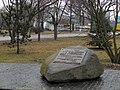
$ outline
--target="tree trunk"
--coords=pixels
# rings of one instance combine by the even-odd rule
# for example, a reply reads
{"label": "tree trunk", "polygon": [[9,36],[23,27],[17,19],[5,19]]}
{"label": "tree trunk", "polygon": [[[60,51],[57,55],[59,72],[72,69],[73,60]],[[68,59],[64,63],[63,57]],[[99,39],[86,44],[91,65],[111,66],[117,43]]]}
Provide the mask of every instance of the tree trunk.
{"label": "tree trunk", "polygon": [[82,16],[83,14],[82,19],[82,24],[84,27],[85,22],[84,21],[84,13],[82,11]]}
{"label": "tree trunk", "polygon": [[38,31],[38,41],[40,41],[40,31]]}
{"label": "tree trunk", "polygon": [[41,31],[44,31],[44,22],[42,17],[41,26]]}
{"label": "tree trunk", "polygon": [[[38,13],[38,19],[37,17],[38,21],[38,41],[40,41],[40,13]],[[38,7],[37,7],[39,12],[40,9],[40,5],[39,7],[40,4],[40,1],[38,0]]]}
{"label": "tree trunk", "polygon": [[7,30],[9,31],[9,35],[11,39],[10,42],[11,43],[15,43],[15,36],[14,38],[13,34],[11,30]]}
{"label": "tree trunk", "polygon": [[74,24],[72,24],[72,31],[74,31]]}
{"label": "tree trunk", "polygon": [[16,0],[16,10],[17,8],[16,12],[17,10],[16,19],[16,25],[17,37],[17,54],[21,53],[20,52],[19,41],[20,40],[19,37],[19,19],[18,14],[19,16],[18,11],[19,4],[18,6],[18,0]]}
{"label": "tree trunk", "polygon": [[70,32],[72,32],[72,4],[71,0],[70,1]]}
{"label": "tree trunk", "polygon": [[57,24],[54,24],[54,40],[57,40]]}

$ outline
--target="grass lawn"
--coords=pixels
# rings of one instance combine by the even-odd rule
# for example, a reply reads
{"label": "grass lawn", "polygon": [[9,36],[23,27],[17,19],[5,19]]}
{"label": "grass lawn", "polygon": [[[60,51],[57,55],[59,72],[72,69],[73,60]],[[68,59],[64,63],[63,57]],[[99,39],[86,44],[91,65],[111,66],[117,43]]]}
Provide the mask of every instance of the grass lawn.
{"label": "grass lawn", "polygon": [[16,48],[10,48],[5,45],[2,44],[5,42],[0,42],[0,62],[32,62],[30,61],[41,62],[43,60],[44,60],[49,56],[55,52],[61,49],[62,48],[70,46],[71,46],[75,45],[73,46],[80,45],[85,46],[86,44],[86,42],[87,38],[84,38],[77,37],[73,38],[57,38],[59,39],[55,41],[54,39],[41,39],[41,42],[37,42],[37,39],[32,41],[33,42],[28,42],[27,45],[23,45],[19,48],[21,48],[21,54],[16,54]]}
{"label": "grass lawn", "polygon": [[[1,41],[0,44],[0,62],[18,62],[22,63],[31,62],[40,62],[44,61],[44,60],[55,52],[61,49],[62,48],[64,48],[70,46],[75,46],[79,45],[81,46],[85,46],[89,48],[93,49],[100,59],[102,63],[110,63],[110,59],[109,58],[105,52],[104,50],[98,49],[95,47],[87,45],[87,43],[89,40],[89,38],[87,37],[76,37],[72,38],[57,38],[59,39],[55,41],[54,39],[41,39],[41,42],[37,42],[37,39],[32,40],[32,42],[28,42],[27,45],[21,45],[21,52],[20,54],[16,54],[16,48],[10,48],[5,45],[2,44],[6,41]],[[119,37],[117,40],[119,47],[120,45],[119,40],[120,42]]]}

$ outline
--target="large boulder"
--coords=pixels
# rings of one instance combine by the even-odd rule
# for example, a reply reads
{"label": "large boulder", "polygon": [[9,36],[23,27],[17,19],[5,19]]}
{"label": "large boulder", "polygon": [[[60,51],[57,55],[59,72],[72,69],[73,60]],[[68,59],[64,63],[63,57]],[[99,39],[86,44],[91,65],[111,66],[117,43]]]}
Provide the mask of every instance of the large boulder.
{"label": "large boulder", "polygon": [[74,80],[80,80],[89,79],[93,79],[99,77],[102,73],[103,75],[104,70],[103,67],[99,61],[99,60],[96,54],[91,50],[87,48],[80,46],[73,46],[66,48],[62,49],[51,56],[46,60],[44,61],[46,62],[42,63],[41,67],[41,71],[40,71],[43,77],[44,77],[50,82],[62,82]]}

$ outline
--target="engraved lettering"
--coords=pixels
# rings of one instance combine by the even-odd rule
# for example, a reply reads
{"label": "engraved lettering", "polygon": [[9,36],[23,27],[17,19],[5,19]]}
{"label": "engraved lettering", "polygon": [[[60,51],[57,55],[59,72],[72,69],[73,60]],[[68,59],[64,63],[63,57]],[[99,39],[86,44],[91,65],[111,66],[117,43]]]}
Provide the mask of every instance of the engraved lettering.
{"label": "engraved lettering", "polygon": [[61,63],[74,64],[80,64],[82,61],[85,55],[86,51],[85,50],[73,49],[61,49],[54,61],[54,63]]}

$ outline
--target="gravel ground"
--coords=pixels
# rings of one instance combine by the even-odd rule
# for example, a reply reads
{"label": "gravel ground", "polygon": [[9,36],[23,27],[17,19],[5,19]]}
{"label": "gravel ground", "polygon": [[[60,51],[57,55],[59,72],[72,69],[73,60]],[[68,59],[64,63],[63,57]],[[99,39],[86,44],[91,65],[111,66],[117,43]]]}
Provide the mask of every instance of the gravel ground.
{"label": "gravel ground", "polygon": [[44,79],[41,77],[40,70],[40,65],[38,64],[30,64],[6,63],[0,63],[0,90],[5,89],[11,89],[16,90],[14,89],[21,90],[120,90],[120,71],[118,70],[113,70],[107,69],[101,77],[94,80],[84,81],[75,82],[63,83],[57,83],[55,84],[49,83]]}

